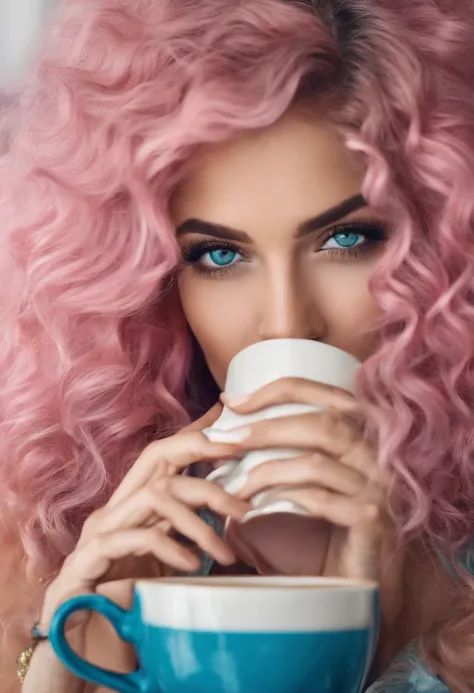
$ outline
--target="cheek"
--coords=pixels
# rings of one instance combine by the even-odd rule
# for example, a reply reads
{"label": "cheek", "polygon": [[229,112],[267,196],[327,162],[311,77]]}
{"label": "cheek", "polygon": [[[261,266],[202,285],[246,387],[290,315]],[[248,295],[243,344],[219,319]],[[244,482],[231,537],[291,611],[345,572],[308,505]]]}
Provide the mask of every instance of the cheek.
{"label": "cheek", "polygon": [[373,349],[373,338],[368,332],[373,327],[380,315],[380,310],[374,301],[368,290],[368,283],[374,268],[373,264],[366,263],[355,264],[350,267],[342,267],[337,272],[333,270],[330,279],[328,276],[323,291],[320,285],[319,304],[325,319],[327,331],[327,341],[332,344],[350,353],[363,362],[371,355]]}
{"label": "cheek", "polygon": [[245,346],[246,324],[251,322],[251,317],[246,309],[247,302],[242,299],[242,292],[237,290],[230,280],[223,281],[203,279],[195,280],[184,272],[179,282],[179,291],[182,306],[187,322],[202,350],[209,368],[218,386],[222,389],[224,385],[227,368],[233,356]]}

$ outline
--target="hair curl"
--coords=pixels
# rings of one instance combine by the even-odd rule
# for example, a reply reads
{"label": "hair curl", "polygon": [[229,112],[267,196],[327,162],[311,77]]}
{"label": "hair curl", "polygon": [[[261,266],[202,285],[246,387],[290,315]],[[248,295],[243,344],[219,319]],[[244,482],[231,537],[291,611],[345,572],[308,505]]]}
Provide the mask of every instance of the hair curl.
{"label": "hair curl", "polygon": [[[472,419],[474,404],[474,194],[474,100],[473,79],[474,9],[471,0],[245,0],[155,0],[69,0],[50,25],[35,64],[15,90],[13,104],[5,109],[0,141],[1,276],[0,419],[1,543],[9,548],[2,565],[0,583],[11,585],[10,572],[22,567],[21,600],[1,607],[3,633],[22,633],[39,597],[36,576],[54,573],[75,544],[85,516],[105,502],[148,441],[178,429],[189,420],[191,402],[186,384],[196,353],[171,282],[179,254],[167,210],[169,197],[198,147],[272,124],[298,99],[317,99],[329,108],[345,142],[365,163],[364,196],[393,227],[393,238],[372,279],[370,288],[383,314],[374,330],[378,348],[362,369],[359,392],[369,432],[378,443],[380,463],[390,483],[391,503],[402,537],[422,537],[433,547],[453,555],[474,533],[474,447]],[[474,615],[472,589],[468,584],[454,613],[427,637],[426,656],[456,693],[474,692]]]}

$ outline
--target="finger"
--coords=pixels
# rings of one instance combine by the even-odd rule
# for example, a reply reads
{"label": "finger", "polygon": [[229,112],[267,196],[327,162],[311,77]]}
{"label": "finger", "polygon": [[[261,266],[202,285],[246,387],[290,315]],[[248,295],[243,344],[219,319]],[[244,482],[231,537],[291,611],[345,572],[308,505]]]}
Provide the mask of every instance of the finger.
{"label": "finger", "polygon": [[212,527],[199,517],[189,508],[172,497],[168,496],[163,501],[161,505],[161,511],[165,517],[169,520],[174,530],[194,543],[203,551],[211,556],[219,563],[226,565],[232,565],[237,560],[234,554]]}
{"label": "finger", "polygon": [[95,585],[108,572],[115,561],[134,555],[139,556],[151,554],[159,561],[179,571],[190,571],[197,570],[200,564],[199,560],[191,551],[153,527],[146,529],[132,529],[96,535],[85,545],[81,549],[76,551],[66,560],[62,574],[63,579],[69,579],[75,585],[78,581],[87,586]]}
{"label": "finger", "polygon": [[234,456],[241,456],[244,450],[251,450],[271,448],[294,448],[306,450],[315,450],[338,459],[344,464],[365,475],[367,479],[373,482],[378,482],[379,472],[376,462],[376,452],[364,436],[361,428],[355,420],[339,412],[328,410],[320,412],[268,419],[246,426],[219,433],[219,440],[224,441],[228,438],[238,442],[234,444],[240,448],[240,452],[236,452]]}
{"label": "finger", "polygon": [[233,429],[230,433],[237,439],[240,430],[247,430],[247,435],[240,443],[236,443],[241,449],[250,450],[278,447],[319,450],[336,457],[341,457],[346,454],[362,440],[362,434],[358,426],[350,419],[337,412],[326,410],[327,411],[263,420],[242,428]]}
{"label": "finger", "polygon": [[93,516],[92,521],[100,524],[100,534],[143,526],[151,527],[165,521],[169,528],[173,527],[176,531],[193,541],[219,561],[230,564],[235,562],[235,557],[210,526],[198,517],[190,508],[208,507],[219,515],[241,519],[250,508],[248,503],[227,493],[219,486],[203,479],[180,476],[163,479],[154,484],[143,487],[116,505],[104,508]]}
{"label": "finger", "polygon": [[362,504],[354,500],[326,490],[315,488],[305,488],[301,489],[286,489],[271,495],[271,502],[283,500],[291,500],[305,508],[310,514],[342,527],[350,528],[360,524],[371,527],[374,522],[379,516],[379,508],[373,504]]}
{"label": "finger", "polygon": [[162,479],[154,485],[145,486],[116,505],[109,508],[105,508],[96,515],[93,521],[100,523],[100,534],[142,526],[152,526],[164,520],[179,533],[195,542],[204,551],[209,553],[221,563],[230,564],[235,562],[235,557],[211,527],[200,518],[190,508],[208,507],[218,514],[241,519],[250,508],[249,504],[243,500],[230,495],[217,485],[205,480],[179,476]]}
{"label": "finger", "polygon": [[227,397],[225,393],[221,394],[220,399],[230,408],[241,414],[250,413],[269,406],[288,403],[311,404],[323,408],[332,408],[348,412],[357,410],[358,404],[354,395],[341,388],[300,378],[281,378],[264,386],[251,395],[232,399]]}
{"label": "finger", "polygon": [[[242,518],[249,509],[249,505],[245,500],[229,494],[222,487],[215,483],[202,479],[180,476],[176,476],[168,480],[170,491],[168,495],[172,496],[189,506],[196,509],[202,507],[206,507],[215,513],[222,516],[227,516],[238,520]],[[167,483],[163,480],[162,484]]]}
{"label": "finger", "polygon": [[169,475],[175,470],[184,468],[198,461],[205,460],[213,461],[233,457],[239,452],[236,443],[212,443],[201,432],[193,431],[190,432],[183,432],[162,440],[154,442],[147,446],[139,457],[109,501],[108,505],[114,505],[140,487],[145,485],[155,474]]}
{"label": "finger", "polygon": [[334,458],[319,452],[315,452],[310,454],[287,460],[273,460],[259,465],[251,470],[242,488],[236,493],[239,497],[247,499],[266,489],[280,485],[295,486],[316,485],[345,496],[354,497],[363,492],[367,482],[365,476],[353,469],[339,462]]}
{"label": "finger", "polygon": [[283,499],[294,501],[310,512],[312,516],[325,520],[335,525],[346,529],[348,533],[344,548],[338,557],[344,575],[348,577],[379,580],[380,570],[380,552],[386,528],[380,507],[374,504],[361,504],[354,500],[326,491],[308,488],[310,489],[298,489],[276,493],[271,500],[276,502]]}
{"label": "finger", "polygon": [[218,419],[222,412],[223,406],[219,400],[214,406],[201,417],[184,428],[181,432],[200,431],[205,428],[210,426]]}
{"label": "finger", "polygon": [[[173,477],[167,477],[148,484],[113,506],[108,505],[95,513],[87,522],[98,528],[101,534],[122,529],[143,526],[151,526],[162,520],[169,519],[165,511],[167,506],[167,497],[174,497],[184,504],[194,509],[206,506],[218,514],[240,519],[249,509],[248,504],[243,500],[227,493],[223,488],[209,481],[180,475]],[[84,532],[85,536],[97,533],[97,529]],[[198,518],[193,512],[192,516]]]}

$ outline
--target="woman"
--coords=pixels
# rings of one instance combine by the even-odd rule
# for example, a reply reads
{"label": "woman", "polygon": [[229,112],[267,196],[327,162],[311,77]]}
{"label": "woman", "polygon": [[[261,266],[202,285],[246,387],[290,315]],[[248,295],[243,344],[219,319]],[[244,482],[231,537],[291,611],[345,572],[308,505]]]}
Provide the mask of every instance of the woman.
{"label": "woman", "polygon": [[[473,3],[460,0],[325,0],[159,1],[85,0],[66,6],[10,121],[9,149],[1,168],[2,224],[2,324],[5,337],[1,349],[2,540],[9,555],[3,565],[4,681],[9,681],[16,651],[35,619],[43,636],[58,604],[74,594],[98,590],[127,605],[133,578],[185,571],[245,572],[214,529],[221,514],[242,517],[254,492],[286,484],[289,496],[335,525],[324,574],[380,579],[383,602],[383,629],[373,673],[373,691],[473,692],[474,614],[469,542],[474,530],[472,277],[474,261],[473,211],[474,95],[472,88]],[[202,432],[219,414],[218,398],[230,359],[248,344],[275,337],[305,337],[337,346],[364,361],[357,396],[304,381],[279,381],[246,401],[228,404],[244,413],[281,400],[322,404],[326,413],[258,424],[223,442],[210,442]],[[201,477],[206,465],[267,445],[307,449],[299,461],[268,463],[250,474],[246,485],[234,497]],[[88,693],[92,690],[67,672],[56,659],[46,638],[22,657],[23,693]],[[134,654],[103,623],[79,617],[68,625],[72,644],[95,662],[119,671],[135,666]]]}

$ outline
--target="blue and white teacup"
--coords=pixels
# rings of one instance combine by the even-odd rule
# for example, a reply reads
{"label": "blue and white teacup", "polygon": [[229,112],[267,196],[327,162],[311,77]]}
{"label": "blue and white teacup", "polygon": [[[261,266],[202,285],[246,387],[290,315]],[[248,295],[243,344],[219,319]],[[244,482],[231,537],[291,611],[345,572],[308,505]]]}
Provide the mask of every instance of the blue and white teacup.
{"label": "blue and white teacup", "polygon": [[[58,657],[79,677],[123,693],[350,693],[360,693],[369,671],[376,643],[378,626],[378,587],[375,583],[340,579],[301,577],[225,577],[190,577],[140,581],[136,583],[133,604],[130,610],[123,609],[102,595],[86,595],[73,598],[61,605],[53,619],[50,634],[51,643]],[[75,654],[67,643],[64,631],[68,616],[79,610],[97,610],[112,623],[120,637],[136,648],[139,664],[137,671],[125,674],[111,672],[93,665]]]}

